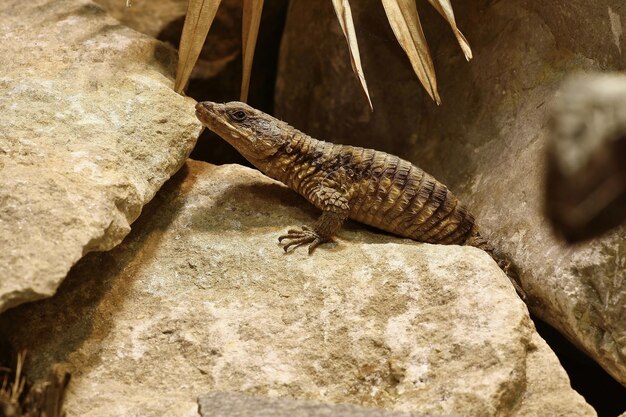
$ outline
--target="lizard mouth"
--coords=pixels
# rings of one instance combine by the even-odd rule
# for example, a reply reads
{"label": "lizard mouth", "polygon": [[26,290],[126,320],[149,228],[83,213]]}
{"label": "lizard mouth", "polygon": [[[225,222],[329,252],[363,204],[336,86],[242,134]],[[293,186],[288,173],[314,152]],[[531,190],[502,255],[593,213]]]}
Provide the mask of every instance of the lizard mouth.
{"label": "lizard mouth", "polygon": [[202,122],[206,124],[208,122],[215,116],[214,103],[206,101],[208,102],[198,102],[195,107],[196,111],[196,117]]}
{"label": "lizard mouth", "polygon": [[196,103],[196,116],[202,123],[206,127],[210,130],[226,139],[231,136],[238,136],[237,130],[224,116],[220,108],[222,105],[208,101],[203,102]]}

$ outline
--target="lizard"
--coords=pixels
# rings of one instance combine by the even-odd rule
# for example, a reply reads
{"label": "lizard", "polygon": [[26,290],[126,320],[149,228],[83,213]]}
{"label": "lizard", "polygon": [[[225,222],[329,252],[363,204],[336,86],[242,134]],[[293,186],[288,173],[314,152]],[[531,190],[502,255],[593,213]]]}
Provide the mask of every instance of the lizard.
{"label": "lizard", "polygon": [[315,139],[284,122],[241,102],[217,103],[207,101],[196,104],[196,115],[203,125],[220,136],[240,152],[249,162],[266,175],[281,182],[298,193],[323,212],[314,225],[289,230],[278,239],[285,251],[308,244],[309,255],[321,244],[330,241],[348,218],[399,236],[426,243],[474,246],[487,252],[507,275],[520,296],[525,299],[524,291],[517,282],[518,276],[515,266],[483,237],[472,214],[444,184],[408,161],[387,153],[366,148],[335,144]]}

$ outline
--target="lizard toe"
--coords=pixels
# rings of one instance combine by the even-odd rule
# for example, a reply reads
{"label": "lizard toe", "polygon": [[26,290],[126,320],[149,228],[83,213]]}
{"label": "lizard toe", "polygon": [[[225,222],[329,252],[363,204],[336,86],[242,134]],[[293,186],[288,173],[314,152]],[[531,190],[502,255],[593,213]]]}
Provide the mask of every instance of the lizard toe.
{"label": "lizard toe", "polygon": [[324,242],[325,240],[310,228],[303,225],[301,229],[292,229],[288,230],[287,234],[279,236],[278,240],[281,244],[285,240],[289,241],[283,246],[284,251],[294,250],[298,247],[306,244],[310,244],[309,249],[309,255],[320,244]]}
{"label": "lizard toe", "polygon": [[310,256],[314,251],[317,246],[318,246],[325,241],[318,237],[309,245],[308,252]]}
{"label": "lizard toe", "polygon": [[283,249],[287,252],[288,252],[290,248],[294,250],[298,247],[306,244],[315,241],[315,237],[311,236],[307,236],[295,239],[285,245]]}

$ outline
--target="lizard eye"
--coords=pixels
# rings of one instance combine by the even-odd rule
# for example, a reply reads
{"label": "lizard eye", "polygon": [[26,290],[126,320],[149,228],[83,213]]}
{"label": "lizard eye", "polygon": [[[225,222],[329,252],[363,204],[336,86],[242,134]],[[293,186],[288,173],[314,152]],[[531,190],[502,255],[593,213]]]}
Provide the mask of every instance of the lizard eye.
{"label": "lizard eye", "polygon": [[231,113],[230,114],[233,119],[237,121],[241,121],[245,120],[247,116],[245,112],[241,110],[238,110]]}

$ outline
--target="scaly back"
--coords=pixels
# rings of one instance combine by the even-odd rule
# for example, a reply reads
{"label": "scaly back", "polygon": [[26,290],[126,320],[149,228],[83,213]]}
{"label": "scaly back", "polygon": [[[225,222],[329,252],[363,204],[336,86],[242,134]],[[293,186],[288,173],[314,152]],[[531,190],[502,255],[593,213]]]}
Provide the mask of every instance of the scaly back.
{"label": "scaly back", "polygon": [[320,208],[315,193],[316,188],[325,181],[332,180],[346,190],[349,196],[350,218],[395,234],[428,243],[463,244],[473,232],[474,218],[468,211],[446,187],[424,171],[399,157],[370,149],[339,145],[316,140],[298,131],[292,136],[290,141],[275,154],[265,173],[289,186]]}

